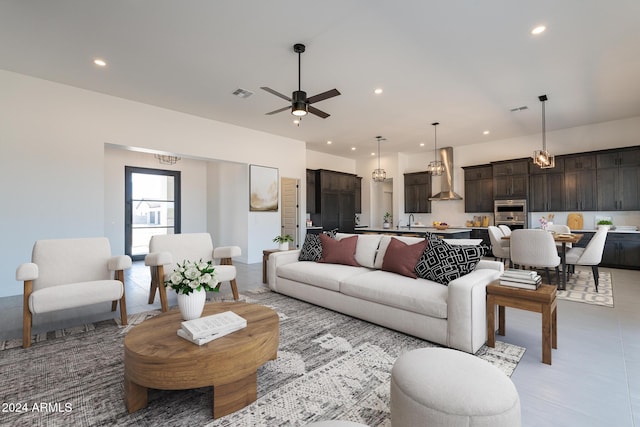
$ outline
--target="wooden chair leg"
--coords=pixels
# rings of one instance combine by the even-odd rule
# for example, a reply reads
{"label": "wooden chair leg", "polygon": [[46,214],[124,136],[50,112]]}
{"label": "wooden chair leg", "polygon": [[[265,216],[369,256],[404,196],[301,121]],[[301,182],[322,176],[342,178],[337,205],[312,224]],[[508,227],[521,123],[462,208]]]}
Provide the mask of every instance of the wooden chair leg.
{"label": "wooden chair leg", "polygon": [[23,309],[23,348],[29,348],[31,344],[32,313],[30,311],[28,303],[30,294],[32,293],[33,281],[25,281],[24,284]]}
{"label": "wooden chair leg", "polygon": [[166,287],[164,283],[164,266],[157,266],[157,287],[160,295],[161,305],[161,311],[164,312],[168,311],[168,304],[167,300]]}
{"label": "wooden chair leg", "polygon": [[155,297],[156,291],[158,287],[158,275],[157,268],[159,268],[155,266],[151,266],[150,269],[151,275],[150,288],[149,295],[148,304],[153,304]]}
{"label": "wooden chair leg", "polygon": [[[116,280],[122,281],[123,287],[123,292],[122,296],[120,300],[121,324],[126,326],[128,322],[126,308],[126,294],[124,274],[124,270],[117,270],[116,273]],[[113,301],[112,306],[115,307],[117,301]],[[116,309],[112,310],[113,311]]]}
{"label": "wooden chair leg", "polygon": [[113,302],[112,300],[111,310],[112,312],[116,310],[117,306],[118,300],[114,300]]}
{"label": "wooden chair leg", "polygon": [[239,295],[236,282],[236,280],[235,278],[230,281],[230,283],[231,287],[234,298],[234,300],[238,301],[239,299]]}

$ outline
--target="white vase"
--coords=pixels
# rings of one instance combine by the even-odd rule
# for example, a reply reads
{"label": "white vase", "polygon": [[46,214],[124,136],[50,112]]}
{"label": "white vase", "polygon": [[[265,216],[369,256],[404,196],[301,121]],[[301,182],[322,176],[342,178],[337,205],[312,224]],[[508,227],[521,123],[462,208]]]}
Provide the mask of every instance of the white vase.
{"label": "white vase", "polygon": [[198,318],[201,316],[206,300],[206,291],[203,290],[199,291],[195,291],[187,295],[179,293],[177,294],[178,304],[183,320],[190,320]]}
{"label": "white vase", "polygon": [[284,251],[289,250],[289,242],[282,242],[284,243],[279,243],[279,250]]}
{"label": "white vase", "polygon": [[388,222],[383,222],[383,228],[385,229],[389,229],[390,227],[390,223]]}

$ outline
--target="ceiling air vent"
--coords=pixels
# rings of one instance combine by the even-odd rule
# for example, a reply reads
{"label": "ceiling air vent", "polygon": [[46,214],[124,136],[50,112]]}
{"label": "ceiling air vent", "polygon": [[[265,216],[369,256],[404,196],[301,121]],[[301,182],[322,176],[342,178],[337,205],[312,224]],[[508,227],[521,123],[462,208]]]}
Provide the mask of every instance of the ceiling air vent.
{"label": "ceiling air vent", "polygon": [[517,107],[510,109],[511,112],[515,112],[527,110],[528,108],[528,106],[519,106],[521,107]]}
{"label": "ceiling air vent", "polygon": [[253,92],[240,88],[239,88],[232,92],[232,94],[237,96],[241,98],[247,98],[254,94],[253,93]]}

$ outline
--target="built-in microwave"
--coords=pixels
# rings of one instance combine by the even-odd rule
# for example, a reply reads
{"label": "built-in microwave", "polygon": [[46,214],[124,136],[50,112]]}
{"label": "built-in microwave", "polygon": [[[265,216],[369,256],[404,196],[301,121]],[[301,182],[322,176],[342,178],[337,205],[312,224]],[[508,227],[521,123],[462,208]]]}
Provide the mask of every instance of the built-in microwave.
{"label": "built-in microwave", "polygon": [[527,201],[524,199],[516,199],[512,200],[494,200],[494,221],[496,225],[507,225],[513,228],[528,228],[528,220]]}

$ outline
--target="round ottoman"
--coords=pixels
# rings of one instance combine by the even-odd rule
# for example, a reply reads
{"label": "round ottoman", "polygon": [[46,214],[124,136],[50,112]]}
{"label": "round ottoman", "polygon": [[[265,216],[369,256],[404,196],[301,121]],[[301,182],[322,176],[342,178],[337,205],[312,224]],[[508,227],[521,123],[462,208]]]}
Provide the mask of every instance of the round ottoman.
{"label": "round ottoman", "polygon": [[407,352],[398,358],[392,367],[390,395],[391,422],[393,427],[414,427],[420,425],[432,427],[440,426],[455,427],[459,426],[470,427],[486,426],[491,427],[521,427],[520,401],[517,391],[512,381],[501,371],[489,363],[477,357],[457,350],[438,348],[425,348]]}

